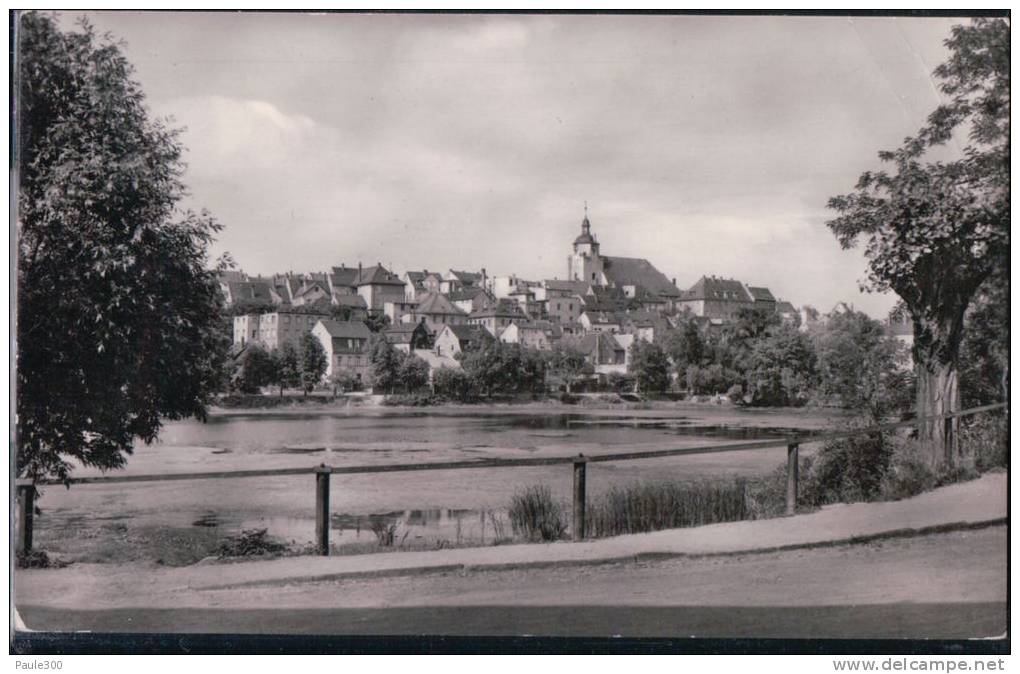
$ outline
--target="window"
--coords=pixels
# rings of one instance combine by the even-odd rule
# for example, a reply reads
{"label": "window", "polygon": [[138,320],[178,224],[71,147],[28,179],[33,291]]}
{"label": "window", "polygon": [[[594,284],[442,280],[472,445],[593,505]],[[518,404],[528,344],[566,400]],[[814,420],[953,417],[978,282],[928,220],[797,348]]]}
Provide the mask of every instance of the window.
{"label": "window", "polygon": [[289,315],[285,315],[284,318],[284,323],[290,324],[290,317]]}

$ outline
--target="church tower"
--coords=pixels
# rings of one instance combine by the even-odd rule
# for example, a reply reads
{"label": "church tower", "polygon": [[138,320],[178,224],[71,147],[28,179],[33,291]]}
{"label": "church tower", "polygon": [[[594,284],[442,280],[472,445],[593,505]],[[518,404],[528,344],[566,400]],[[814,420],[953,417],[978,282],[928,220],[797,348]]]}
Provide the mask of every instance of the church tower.
{"label": "church tower", "polygon": [[585,213],[581,228],[581,234],[573,241],[573,254],[568,257],[568,280],[584,281],[596,285],[601,285],[603,262],[599,252],[599,244],[591,233],[591,226],[587,212],[587,207],[585,203]]}

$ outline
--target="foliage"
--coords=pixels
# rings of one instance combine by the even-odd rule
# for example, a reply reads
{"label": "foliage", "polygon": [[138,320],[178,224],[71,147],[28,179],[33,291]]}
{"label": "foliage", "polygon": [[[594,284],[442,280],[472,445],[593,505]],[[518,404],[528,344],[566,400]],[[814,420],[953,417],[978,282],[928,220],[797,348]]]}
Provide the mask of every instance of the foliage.
{"label": "foliage", "polygon": [[587,365],[584,353],[573,344],[559,342],[554,344],[546,356],[549,372],[554,375],[563,379],[568,393],[572,392],[572,384],[576,379],[584,374]]}
{"label": "foliage", "polygon": [[235,301],[228,306],[224,307],[223,314],[230,317],[252,314],[260,314],[271,313],[277,311],[278,307],[270,301],[254,299],[241,299]]}
{"label": "foliage", "polygon": [[668,332],[664,341],[664,348],[673,364],[676,372],[681,381],[686,381],[688,369],[700,367],[707,354],[707,347],[706,340],[695,321],[689,319],[682,322],[677,329]]}
{"label": "foliage", "polygon": [[302,384],[301,369],[301,357],[297,348],[291,342],[285,342],[283,346],[273,354],[276,362],[276,371],[277,377],[275,382],[280,388],[281,397],[285,388],[297,388]]}
{"label": "foliage", "polygon": [[19,161],[17,196],[18,247],[17,394],[17,474],[68,479],[72,460],[105,469],[123,467],[136,438],[151,443],[158,436],[163,420],[205,416],[212,393],[221,381],[229,347],[222,328],[220,289],[208,267],[207,248],[219,227],[208,214],[178,210],[184,194],[182,151],[177,132],[148,116],[143,92],[132,78],[134,71],[112,39],[98,36],[85,22],[77,32],[60,32],[51,17],[33,12],[19,15],[17,71],[19,113],[16,138]]}
{"label": "foliage", "polygon": [[818,358],[819,396],[823,401],[834,401],[842,407],[860,412],[868,423],[879,423],[890,414],[905,412],[911,404],[910,395],[913,389],[910,372],[907,368],[908,355],[905,347],[893,338],[887,336],[883,325],[860,312],[846,312],[831,316],[827,324],[812,336]]}
{"label": "foliage", "polygon": [[222,558],[257,556],[282,553],[286,550],[286,546],[274,540],[267,535],[267,528],[243,530],[241,534],[228,540],[219,547],[218,556]]}
{"label": "foliage", "polygon": [[370,313],[364,322],[371,332],[377,334],[382,332],[386,327],[390,325],[390,318],[384,314],[372,314]]}
{"label": "foliage", "polygon": [[783,406],[804,404],[815,386],[815,356],[808,337],[792,326],[775,326],[771,331],[760,336],[751,348],[746,375],[747,386],[752,405],[778,405]]}
{"label": "foliage", "polygon": [[[931,114],[924,127],[895,150],[882,152],[878,156],[890,169],[863,173],[853,193],[832,198],[828,205],[839,214],[827,223],[844,248],[852,248],[864,237],[869,269],[865,289],[894,291],[902,299],[915,324],[913,354],[918,376],[918,416],[925,416],[960,410],[961,403],[957,381],[957,366],[967,307],[988,277],[1009,267],[1009,167],[1010,63],[1009,24],[1000,19],[975,19],[971,25],[954,27],[947,43],[951,57],[934,71],[941,90],[950,99]],[[930,459],[952,465],[958,460],[952,424],[933,423],[922,427],[923,438],[930,441]],[[940,149],[965,133],[968,141],[959,158],[948,161],[933,160],[930,150]]]}
{"label": "foliage", "polygon": [[259,392],[262,387],[275,383],[278,379],[277,360],[259,344],[253,342],[246,346],[239,359],[237,371],[232,384],[234,389],[242,393],[254,394]]}
{"label": "foliage", "polygon": [[409,392],[416,392],[427,387],[429,383],[429,366],[425,361],[412,355],[404,355],[399,368],[399,375],[402,387]]}
{"label": "foliage", "polygon": [[471,402],[477,399],[477,391],[470,376],[460,369],[441,367],[433,373],[433,387],[436,394],[460,402]]}
{"label": "foliage", "polygon": [[642,533],[664,529],[742,520],[749,518],[746,496],[746,483],[741,480],[730,481],[662,482],[639,482],[624,486],[613,487],[592,500],[588,507],[587,521],[592,537],[602,537],[633,533]]}
{"label": "foliage", "polygon": [[372,374],[373,388],[378,392],[392,393],[398,387],[400,380],[401,353],[396,350],[381,334],[376,333],[372,335],[369,341],[369,360],[372,366]]}
{"label": "foliage", "polygon": [[1010,303],[1008,269],[1002,269],[989,278],[979,290],[966,314],[964,336],[960,351],[960,388],[963,408],[967,408],[1005,401],[1009,396]]}
{"label": "foliage", "polygon": [[17,568],[61,568],[66,566],[70,563],[49,556],[45,551],[39,550],[32,550],[27,553],[21,552],[17,552],[15,562]]}
{"label": "foliage", "polygon": [[880,495],[883,478],[888,471],[894,447],[882,433],[872,433],[831,441],[825,444],[813,458],[809,471],[802,475],[800,498],[803,504],[816,506],[839,502],[872,501]]}
{"label": "foliage", "polygon": [[375,534],[379,547],[393,547],[398,524],[394,522],[388,522],[384,519],[380,517],[372,517],[369,524],[370,530]]}
{"label": "foliage", "polygon": [[969,458],[977,470],[986,471],[994,468],[1009,467],[1010,432],[1007,413],[995,412],[970,417],[961,423],[960,440],[963,454]]}
{"label": "foliage", "polygon": [[545,383],[546,362],[539,351],[517,344],[505,344],[497,341],[485,342],[479,348],[461,354],[461,365],[464,371],[471,379],[477,389],[489,396],[496,393],[503,394],[538,393],[544,391]]}
{"label": "foliage", "polygon": [[606,379],[606,385],[609,390],[619,393],[628,393],[634,390],[635,383],[635,379],[627,375],[613,372],[608,375]]}
{"label": "foliage", "polygon": [[332,374],[331,381],[335,391],[342,392],[347,392],[360,390],[361,386],[361,382],[354,373],[345,369],[338,369]]}
{"label": "foliage", "polygon": [[324,349],[319,339],[310,333],[306,333],[301,337],[299,352],[300,381],[301,387],[305,394],[310,393],[322,380],[328,367],[328,360]]}
{"label": "foliage", "polygon": [[512,496],[508,514],[515,535],[521,536],[530,541],[554,541],[563,538],[568,528],[567,510],[554,500],[548,485],[528,486]]}
{"label": "foliage", "polygon": [[636,381],[638,391],[642,393],[663,393],[670,387],[670,363],[665,351],[657,344],[640,339],[636,339],[631,346],[631,357],[630,370]]}

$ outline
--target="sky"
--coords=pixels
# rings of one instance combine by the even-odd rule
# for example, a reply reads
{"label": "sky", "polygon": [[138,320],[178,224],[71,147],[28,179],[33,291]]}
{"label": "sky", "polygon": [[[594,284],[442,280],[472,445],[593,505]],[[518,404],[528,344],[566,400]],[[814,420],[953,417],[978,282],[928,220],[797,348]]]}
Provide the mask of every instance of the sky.
{"label": "sky", "polygon": [[[246,273],[324,270],[331,266],[381,263],[396,270],[486,269],[490,276],[516,274],[526,279],[565,278],[567,254],[587,208],[604,255],[646,258],[684,289],[706,274],[769,287],[778,298],[828,311],[839,300],[882,318],[895,302],[894,296],[859,292],[867,264],[860,250],[843,251],[826,225],[828,198],[851,190],[861,172],[878,166],[877,154],[916,132],[941,99],[930,73],[948,55],[942,43],[959,19],[808,17],[147,13],[88,13],[93,25],[122,39],[153,114],[184,127],[190,207],[208,209],[224,227],[211,253],[229,252]],[[70,28],[76,15],[65,14],[60,20]]]}

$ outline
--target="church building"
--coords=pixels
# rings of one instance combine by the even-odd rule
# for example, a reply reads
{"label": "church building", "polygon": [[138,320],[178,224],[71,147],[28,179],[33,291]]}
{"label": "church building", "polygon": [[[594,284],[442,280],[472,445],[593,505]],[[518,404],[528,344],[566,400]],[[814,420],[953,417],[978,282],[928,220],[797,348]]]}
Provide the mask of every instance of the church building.
{"label": "church building", "polygon": [[586,207],[580,235],[573,241],[573,252],[567,259],[567,280],[587,283],[596,287],[607,287],[616,289],[628,298],[637,302],[648,308],[665,310],[673,307],[681,294],[675,283],[654,267],[647,259],[601,256],[599,243],[592,233]]}

